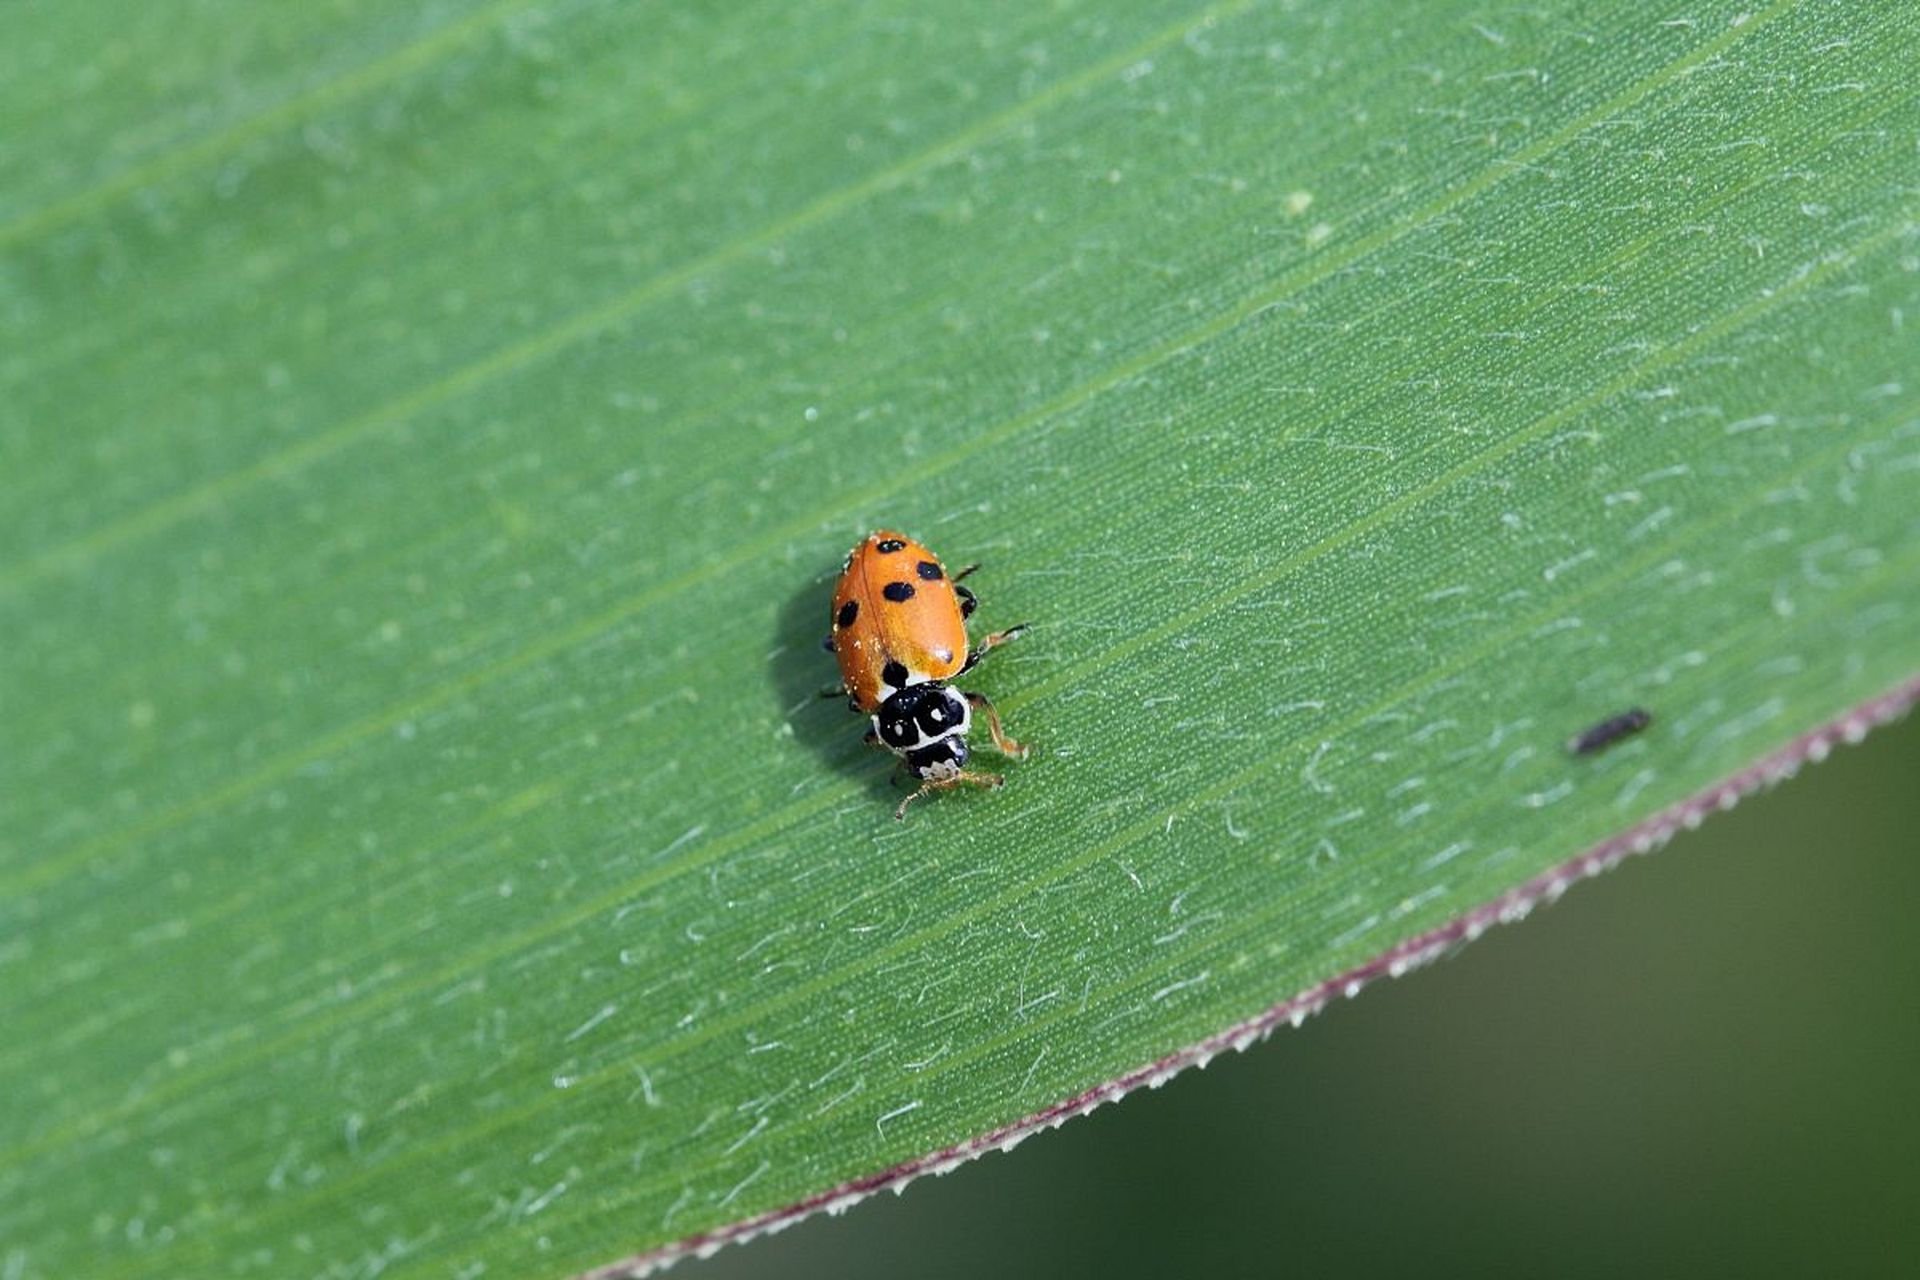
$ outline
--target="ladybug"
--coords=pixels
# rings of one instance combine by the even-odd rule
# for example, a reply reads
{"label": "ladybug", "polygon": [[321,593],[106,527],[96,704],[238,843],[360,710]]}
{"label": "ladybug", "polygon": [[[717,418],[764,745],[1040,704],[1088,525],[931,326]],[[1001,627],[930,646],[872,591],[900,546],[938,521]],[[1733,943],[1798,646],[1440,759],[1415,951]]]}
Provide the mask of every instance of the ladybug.
{"label": "ladybug", "polygon": [[922,784],[896,808],[896,819],[904,818],[908,805],[920,796],[966,784],[998,788],[1003,777],[966,769],[970,753],[966,740],[975,710],[984,714],[995,749],[1009,757],[1024,757],[1027,749],[1004,734],[998,714],[984,694],[949,689],[948,681],[973,669],[988,653],[1026,630],[1025,623],[986,636],[977,648],[970,646],[965,622],[978,604],[973,593],[960,582],[980,566],[970,565],[951,577],[932,550],[898,532],[879,529],[849,551],[832,599],[831,630],[823,644],[838,660],[843,685],[827,691],[827,696],[847,695],[852,711],[872,718],[866,741],[897,753],[906,770]]}

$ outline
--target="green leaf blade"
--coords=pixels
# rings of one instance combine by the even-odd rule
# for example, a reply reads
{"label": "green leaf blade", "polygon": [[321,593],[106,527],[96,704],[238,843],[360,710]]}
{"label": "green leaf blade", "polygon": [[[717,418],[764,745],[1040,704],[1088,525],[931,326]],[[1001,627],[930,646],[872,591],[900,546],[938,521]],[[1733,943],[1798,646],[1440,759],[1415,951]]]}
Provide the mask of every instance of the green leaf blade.
{"label": "green leaf blade", "polygon": [[[563,1274],[782,1207],[1054,1107],[1376,959],[1678,803],[1911,675],[1920,502],[1913,356],[1916,96],[1886,70],[1911,63],[1920,29],[1899,9],[1800,3],[1664,25],[1644,6],[1594,32],[1573,14],[1250,5],[1004,12],[966,41],[912,19],[873,29],[844,14],[691,18],[660,38],[626,10],[580,3],[539,27],[507,5],[361,93],[318,91],[316,119],[246,132],[238,195],[192,156],[131,199],[46,195],[8,246],[7,489],[1,789],[8,1081],[26,1102],[0,1134],[0,1231],[42,1272],[229,1274],[249,1267]],[[821,685],[827,582],[844,546],[886,522],[982,568],[983,621],[1036,623],[978,676],[1036,752],[995,794],[942,798],[895,826],[883,768]],[[1656,712],[1650,732],[1590,761],[1563,754],[1569,733],[1636,702]],[[364,30],[367,67],[407,55]]]}

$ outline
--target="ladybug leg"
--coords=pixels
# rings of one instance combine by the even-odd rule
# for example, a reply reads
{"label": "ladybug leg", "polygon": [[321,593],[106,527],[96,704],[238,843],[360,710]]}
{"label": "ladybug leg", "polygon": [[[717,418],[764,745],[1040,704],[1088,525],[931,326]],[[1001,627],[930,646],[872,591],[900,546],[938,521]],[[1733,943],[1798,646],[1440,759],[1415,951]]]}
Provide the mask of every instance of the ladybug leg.
{"label": "ladybug leg", "polygon": [[964,674],[972,669],[993,649],[1014,639],[1028,628],[1029,624],[1023,623],[986,636],[970,653],[958,674]]}
{"label": "ladybug leg", "polygon": [[965,567],[955,574],[951,575],[950,580],[956,584],[982,567],[976,562]]}
{"label": "ladybug leg", "polygon": [[906,810],[910,804],[933,788],[933,784],[925,783],[921,787],[904,798],[896,809],[895,817],[898,822],[904,820]]}
{"label": "ladybug leg", "polygon": [[1004,734],[999,714],[987,697],[980,693],[962,691],[962,695],[973,709],[984,714],[995,749],[1003,755],[1023,759],[1028,753],[1028,748]]}
{"label": "ladybug leg", "polygon": [[1000,775],[971,771],[964,771],[949,779],[924,781],[918,789],[906,797],[896,809],[895,820],[903,820],[908,806],[915,800],[931,792],[949,790],[961,785],[974,785],[990,789],[1003,786],[1004,780]]}
{"label": "ladybug leg", "polygon": [[836,652],[836,648],[834,636],[830,633],[822,639],[822,649],[829,653]]}
{"label": "ladybug leg", "polygon": [[963,618],[970,617],[977,607],[978,603],[977,598],[971,590],[963,586],[955,585],[954,590],[960,602],[960,607]]}
{"label": "ladybug leg", "polygon": [[818,696],[823,699],[842,697],[847,697],[847,704],[850,711],[856,714],[864,714],[858,702],[842,684],[820,688]]}
{"label": "ladybug leg", "polygon": [[1003,643],[1010,641],[1026,631],[1030,625],[1024,622],[987,636],[982,642],[980,648],[983,652]]}

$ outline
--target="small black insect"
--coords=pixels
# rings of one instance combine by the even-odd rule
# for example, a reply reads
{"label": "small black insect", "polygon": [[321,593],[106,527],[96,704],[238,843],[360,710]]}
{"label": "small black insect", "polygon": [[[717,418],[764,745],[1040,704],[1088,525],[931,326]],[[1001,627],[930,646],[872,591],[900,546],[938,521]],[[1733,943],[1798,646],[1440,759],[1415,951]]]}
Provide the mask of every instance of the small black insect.
{"label": "small black insect", "polygon": [[1643,730],[1653,722],[1651,713],[1642,708],[1635,707],[1594,724],[1568,740],[1566,749],[1575,756],[1594,754],[1619,741]]}

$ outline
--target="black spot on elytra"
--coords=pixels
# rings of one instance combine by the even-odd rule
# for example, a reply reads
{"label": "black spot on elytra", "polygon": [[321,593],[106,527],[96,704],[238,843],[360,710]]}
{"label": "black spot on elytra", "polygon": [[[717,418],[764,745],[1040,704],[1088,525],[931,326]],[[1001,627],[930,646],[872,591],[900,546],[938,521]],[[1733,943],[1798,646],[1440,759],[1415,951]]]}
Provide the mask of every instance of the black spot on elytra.
{"label": "black spot on elytra", "polygon": [[901,581],[887,583],[883,588],[882,593],[887,600],[898,603],[906,601],[913,597],[915,590],[911,583]]}
{"label": "black spot on elytra", "polygon": [[918,575],[922,580],[931,581],[937,581],[944,577],[940,565],[932,561],[923,560],[918,562],[916,569]]}
{"label": "black spot on elytra", "polygon": [[875,550],[880,553],[889,554],[903,550],[906,544],[903,540],[890,538],[878,541],[875,545]]}
{"label": "black spot on elytra", "polygon": [[882,672],[882,679],[885,684],[896,689],[906,686],[909,673],[902,663],[896,660],[886,662]]}
{"label": "black spot on elytra", "polygon": [[851,626],[856,618],[858,610],[857,601],[850,599],[841,605],[836,618],[836,626],[843,629]]}

